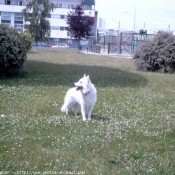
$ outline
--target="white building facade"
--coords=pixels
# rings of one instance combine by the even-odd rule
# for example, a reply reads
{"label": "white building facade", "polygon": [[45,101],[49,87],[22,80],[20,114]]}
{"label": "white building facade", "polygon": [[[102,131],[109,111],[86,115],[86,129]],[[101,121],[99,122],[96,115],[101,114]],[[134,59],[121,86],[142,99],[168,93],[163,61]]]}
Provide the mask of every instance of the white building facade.
{"label": "white building facade", "polygon": [[99,18],[99,29],[106,29],[106,19],[104,18]]}
{"label": "white building facade", "polygon": [[[67,34],[67,29],[66,31],[67,26],[66,22],[68,13],[77,5],[82,4],[86,15],[93,17],[94,17],[94,25],[91,31],[92,35],[89,40],[80,42],[87,46],[92,45],[93,40],[96,40],[97,34],[97,16],[98,14],[96,10],[95,12],[95,0],[50,0],[56,5],[56,9],[49,14],[47,16],[48,21],[49,19],[51,32],[50,38],[48,44],[53,45],[59,43],[66,43],[71,47],[77,47],[77,41],[74,39],[70,38]],[[25,22],[22,16],[22,11],[25,7],[26,3],[26,0],[0,0],[0,23],[2,23],[6,24],[10,27],[14,27],[15,28],[19,31],[24,31],[25,29]]]}

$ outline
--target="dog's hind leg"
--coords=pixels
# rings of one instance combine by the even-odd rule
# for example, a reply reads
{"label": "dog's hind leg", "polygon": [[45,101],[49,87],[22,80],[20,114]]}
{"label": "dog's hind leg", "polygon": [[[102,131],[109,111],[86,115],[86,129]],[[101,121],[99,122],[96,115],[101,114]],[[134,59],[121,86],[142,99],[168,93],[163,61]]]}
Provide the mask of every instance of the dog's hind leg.
{"label": "dog's hind leg", "polygon": [[67,116],[69,112],[69,107],[68,106],[64,104],[61,108],[61,110],[64,114],[65,112]]}
{"label": "dog's hind leg", "polygon": [[74,115],[77,116],[77,113],[80,108],[80,105],[77,103],[74,107]]}
{"label": "dog's hind leg", "polygon": [[69,113],[69,108],[66,108],[66,115],[70,114]]}
{"label": "dog's hind leg", "polygon": [[64,104],[61,108],[61,112],[66,113],[66,106]]}

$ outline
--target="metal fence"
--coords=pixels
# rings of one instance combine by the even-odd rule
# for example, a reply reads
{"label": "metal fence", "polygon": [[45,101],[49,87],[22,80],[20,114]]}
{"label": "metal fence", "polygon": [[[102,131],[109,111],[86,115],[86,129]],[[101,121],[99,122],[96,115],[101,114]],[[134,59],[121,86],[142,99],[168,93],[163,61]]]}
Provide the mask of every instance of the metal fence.
{"label": "metal fence", "polygon": [[117,35],[119,36],[103,36],[99,37],[96,45],[90,47],[90,51],[95,53],[99,53],[116,54],[126,54],[133,55],[140,44],[145,41],[153,39],[155,35],[154,34],[138,33],[124,32],[122,32]]}
{"label": "metal fence", "polygon": [[92,46],[90,47],[90,51],[96,53],[108,53],[108,47],[106,46],[99,45],[97,46]]}

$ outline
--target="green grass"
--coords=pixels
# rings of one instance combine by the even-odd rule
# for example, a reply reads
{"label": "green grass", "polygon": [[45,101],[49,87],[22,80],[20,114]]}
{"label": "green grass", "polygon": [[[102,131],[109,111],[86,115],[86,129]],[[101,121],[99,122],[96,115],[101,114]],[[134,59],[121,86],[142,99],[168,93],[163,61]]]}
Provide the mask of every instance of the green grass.
{"label": "green grass", "polygon": [[[63,50],[48,48],[39,48],[37,52],[32,51],[28,53],[28,58],[26,64],[26,71],[22,76],[4,79],[0,77],[0,171],[6,171],[10,174],[30,173],[67,174],[75,173],[91,175],[164,175],[174,175],[175,171],[175,80],[174,74],[164,74],[138,71],[133,65],[133,59],[128,59],[104,56],[86,55],[82,53],[78,54],[76,50],[67,49]],[[89,74],[92,81],[97,89],[98,95],[98,99],[93,111],[91,122],[83,122],[80,113],[78,117],[74,117],[72,112],[67,116],[61,113],[60,109],[66,92],[84,73]]]}

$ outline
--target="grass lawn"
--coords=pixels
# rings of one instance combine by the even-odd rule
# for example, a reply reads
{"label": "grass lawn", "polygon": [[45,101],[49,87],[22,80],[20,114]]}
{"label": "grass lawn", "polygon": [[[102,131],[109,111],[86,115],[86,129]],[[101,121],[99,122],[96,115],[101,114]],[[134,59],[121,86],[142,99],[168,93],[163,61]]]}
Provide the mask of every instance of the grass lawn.
{"label": "grass lawn", "polygon": [[[128,59],[104,56],[79,54],[74,50],[69,49],[61,50],[54,48],[39,48],[37,52],[31,51],[28,54],[25,73],[20,77],[8,78],[0,78],[0,173],[17,174],[75,174],[98,175],[174,175],[175,171],[175,74],[167,74],[138,71],[133,65],[133,59]],[[91,122],[83,122],[80,113],[78,117],[74,117],[72,112],[67,116],[61,113],[60,109],[67,90],[78,80],[85,74],[89,74],[92,82],[96,86],[98,94],[98,99],[93,111]]]}

